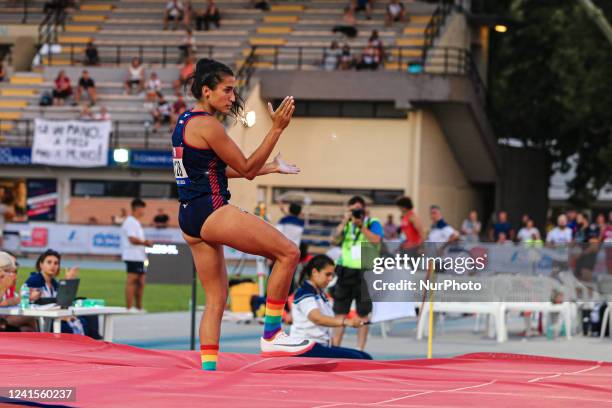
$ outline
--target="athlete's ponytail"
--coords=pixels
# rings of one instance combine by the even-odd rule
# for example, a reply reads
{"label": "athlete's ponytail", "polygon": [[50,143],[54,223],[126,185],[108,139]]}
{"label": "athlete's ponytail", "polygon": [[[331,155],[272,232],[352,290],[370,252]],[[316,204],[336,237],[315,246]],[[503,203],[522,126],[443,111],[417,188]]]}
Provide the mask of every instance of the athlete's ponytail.
{"label": "athlete's ponytail", "polygon": [[[187,79],[186,84],[191,82],[191,92],[195,99],[200,100],[203,98],[203,94],[202,90],[205,85],[213,91],[221,81],[222,82],[225,77],[234,75],[233,71],[226,65],[218,61],[207,58],[202,58],[197,63],[194,73]],[[240,116],[243,109],[244,102],[234,88],[235,97],[235,101],[232,105],[231,112],[235,117]]]}

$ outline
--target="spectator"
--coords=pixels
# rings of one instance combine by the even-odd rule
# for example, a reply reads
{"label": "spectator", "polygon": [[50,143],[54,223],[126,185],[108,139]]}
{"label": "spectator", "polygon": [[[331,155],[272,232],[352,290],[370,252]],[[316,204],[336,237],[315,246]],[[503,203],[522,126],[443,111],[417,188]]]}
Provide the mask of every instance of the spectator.
{"label": "spectator", "polygon": [[185,61],[179,73],[179,78],[173,82],[173,85],[175,93],[181,93],[181,89],[187,82],[193,73],[195,68],[195,65],[191,56],[188,56]]}
{"label": "spectator", "polygon": [[353,64],[353,58],[350,46],[346,43],[343,46],[340,58],[340,69],[343,70],[349,70],[352,68]]}
{"label": "spectator", "polygon": [[146,83],[146,97],[149,102],[156,102],[157,98],[157,94],[162,92],[163,84],[161,80],[158,76],[156,72],[152,72],[149,78]]}
{"label": "spectator", "polygon": [[164,14],[163,29],[167,31],[169,21],[173,21],[173,30],[176,30],[179,24],[183,21],[184,17],[184,8],[183,4],[181,0],[169,0],[166,4],[166,8]]}
{"label": "spectator", "polygon": [[101,106],[100,109],[99,113],[95,114],[94,116],[94,120],[103,121],[109,121],[111,120],[111,116],[106,106]]}
{"label": "spectator", "polygon": [[64,70],[60,70],[54,82],[55,86],[53,92],[53,104],[56,106],[63,106],[67,98],[71,96],[73,92],[71,87],[70,80],[66,75]]}
{"label": "spectator", "polygon": [[111,217],[111,221],[113,225],[122,225],[128,216],[127,212],[125,208],[121,208],[120,211],[119,215],[114,215]]}
{"label": "spectator", "polygon": [[333,40],[329,48],[324,51],[323,68],[328,71],[332,71],[337,69],[339,65],[341,53],[342,52],[337,41]]}
{"label": "spectator", "polygon": [[326,255],[317,255],[308,262],[301,271],[299,282],[300,286],[295,294],[291,312],[293,322],[290,333],[292,337],[312,340],[316,343],[313,348],[299,357],[345,358],[354,359],[373,359],[370,355],[362,351],[331,345],[333,327],[347,327],[362,328],[363,322],[359,317],[347,318],[343,316],[335,316],[326,294],[325,290],[333,278],[334,272],[334,261]]}
{"label": "spectator", "polygon": [[152,115],[154,124],[154,132],[158,131],[162,125],[166,124],[170,125],[172,117],[172,108],[170,104],[164,97],[162,94],[158,94],[158,103],[156,108],[152,111]]}
{"label": "spectator", "polygon": [[583,213],[584,214],[578,214],[577,221],[578,219],[579,228],[575,238],[575,240],[580,246],[582,250],[576,259],[575,270],[575,274],[581,281],[592,282],[593,274],[597,258],[597,254],[599,250],[599,231],[595,223],[591,223],[587,214]]}
{"label": "spectator", "polygon": [[343,17],[341,25],[337,25],[332,28],[332,33],[340,33],[347,36],[347,37],[352,38],[356,37],[359,31],[355,28],[356,22],[353,9],[350,7],[345,7]]}
{"label": "spectator", "polygon": [[514,241],[514,230],[511,225],[508,221],[507,216],[507,212],[502,210],[498,212],[497,222],[493,224],[492,230],[490,230],[489,239],[494,242],[497,242],[498,238],[500,232],[504,232],[509,240]]}
{"label": "spectator", "polygon": [[179,63],[184,61],[187,57],[195,55],[196,49],[196,42],[191,29],[187,28],[185,31],[185,36],[183,37],[182,44],[178,47],[180,51],[181,55],[181,59]]}
{"label": "spectator", "polygon": [[159,229],[163,229],[168,227],[169,217],[164,211],[162,208],[159,208],[157,213],[153,219],[153,223],[155,228]]}
{"label": "spectator", "polygon": [[187,106],[183,96],[180,92],[178,95],[177,93],[177,99],[172,106],[172,110],[171,127],[173,128],[176,124],[177,119],[180,115],[186,111]]}
{"label": "spectator", "polygon": [[525,244],[531,243],[535,241],[541,241],[541,235],[537,227],[536,228],[532,219],[528,218],[526,221],[526,225],[518,231],[517,237],[518,241]]}
{"label": "spectator", "polygon": [[[18,270],[18,264],[15,257],[11,254],[7,252],[0,252],[0,308],[16,306],[20,304],[20,298],[15,289]],[[0,319],[0,332],[4,331],[13,332],[27,332],[36,331],[37,327],[36,318],[23,316],[6,316]]]}
{"label": "spectator", "polygon": [[507,239],[506,235],[504,232],[500,232],[499,236],[498,234],[498,240],[495,242],[499,245],[513,245],[513,242]]}
{"label": "spectator", "polygon": [[296,203],[291,203],[288,210],[288,214],[284,211],[283,211],[286,215],[280,219],[276,227],[282,234],[294,243],[299,249],[304,229],[304,220],[300,218],[302,207]]}
{"label": "spectator", "polygon": [[424,234],[422,223],[416,214],[413,210],[413,204],[411,198],[406,196],[400,197],[395,201],[395,203],[402,215],[400,228],[404,238],[401,247],[402,252],[415,257],[419,248],[423,242]]}
{"label": "spectator", "polygon": [[385,22],[385,26],[391,26],[395,22],[403,22],[405,18],[405,9],[403,4],[398,0],[391,0],[386,9]]}
{"label": "spectator", "polygon": [[137,93],[143,92],[144,88],[145,70],[138,57],[133,57],[131,64],[128,68],[127,77],[124,83],[125,93],[130,94],[134,86],[138,87],[137,88]]}
{"label": "spectator", "polygon": [[[145,266],[146,256],[145,247],[150,247],[154,244],[145,238],[144,232],[140,220],[144,217],[146,204],[141,199],[137,198],[131,201],[132,214],[126,218],[121,226],[122,234],[122,259],[126,265],[127,276],[125,289],[126,307],[129,311],[134,312],[142,311],[142,301],[144,293],[145,283]],[[135,309],[133,306],[135,300]]]}
{"label": "spectator", "polygon": [[604,246],[606,255],[606,266],[608,274],[612,274],[612,211],[610,211],[608,215],[608,223],[602,228],[601,233],[601,237],[600,239]]}
{"label": "spectator", "polygon": [[577,218],[578,212],[574,209],[570,209],[566,211],[567,222],[567,226],[572,232],[573,236],[575,236],[578,226]]}
{"label": "spectator", "polygon": [[3,237],[6,218],[10,218],[14,216],[14,212],[9,204],[9,196],[6,191],[4,187],[0,187],[0,249],[4,244]]}
{"label": "spectator", "polygon": [[380,56],[381,61],[384,61],[385,57],[385,54],[384,45],[382,41],[379,36],[378,30],[373,30],[369,39],[369,41],[372,45],[373,47],[377,49]]}
{"label": "spectator", "polygon": [[96,47],[92,41],[91,41],[89,42],[88,42],[86,47],[84,51],[85,55],[84,65],[91,66],[95,66],[99,65],[99,56],[97,47]]}
{"label": "spectator", "polygon": [[[57,298],[58,282],[56,279],[60,272],[61,255],[56,251],[49,249],[40,255],[36,262],[36,272],[32,272],[25,283],[30,289],[30,301],[33,303],[43,303],[55,302],[54,298]],[[61,328],[62,333],[84,334],[97,339],[101,338],[98,332],[98,316],[87,316],[89,317],[67,318],[62,321]],[[65,279],[74,279],[78,277],[78,267],[69,268],[65,273]]]}
{"label": "spectator", "polygon": [[251,6],[262,11],[269,11],[271,7],[270,6],[267,0],[250,0]]}
{"label": "spectator", "polygon": [[84,70],[80,79],[79,80],[77,91],[75,97],[75,103],[79,104],[82,95],[85,91],[87,93],[91,101],[91,106],[95,105],[97,101],[97,91],[94,80],[90,76],[88,71]]}
{"label": "spectator", "polygon": [[387,221],[384,226],[384,238],[387,240],[392,240],[397,238],[398,236],[398,228],[399,228],[394,222],[394,218],[392,214],[389,214],[387,220]]}
{"label": "spectator", "polygon": [[430,231],[426,242],[437,243],[449,243],[458,240],[459,236],[458,232],[451,226],[447,224],[442,216],[441,210],[438,205],[432,205],[430,208],[430,216],[432,223]]}
{"label": "spectator", "polygon": [[376,70],[381,62],[381,58],[379,49],[373,46],[371,41],[369,41],[362,53],[360,62],[357,66],[357,70],[367,69]]}
{"label": "spectator", "polygon": [[202,11],[196,12],[196,30],[201,31],[203,27],[205,31],[209,31],[210,23],[215,23],[216,28],[220,28],[220,12],[214,0],[208,0],[207,4],[206,9]]}
{"label": "spectator", "polygon": [[548,234],[545,241],[549,244],[555,245],[564,246],[572,242],[572,230],[568,227],[567,222],[567,216],[563,214],[558,216],[557,221],[557,226],[551,230]]}
{"label": "spectator", "polygon": [[603,213],[599,213],[596,218],[595,223],[597,227],[599,236],[601,237],[603,233],[603,232],[606,228],[606,219],[604,214]]}
{"label": "spectator", "polygon": [[[381,242],[384,235],[383,228],[379,220],[368,215],[365,200],[359,196],[354,196],[348,201],[347,210],[343,219],[336,231],[335,243],[339,244],[342,249],[342,255],[336,269],[338,279],[334,289],[334,303],[333,310],[338,317],[345,317],[349,312],[354,299],[358,316],[363,319],[367,319],[372,310],[372,302],[368,299],[364,299],[362,291],[363,272],[361,264],[361,246],[366,243],[377,244]],[[367,340],[368,326],[361,326],[358,330],[358,349],[363,351]],[[338,327],[334,333],[333,346],[341,346],[345,327]]]}
{"label": "spectator", "polygon": [[466,242],[479,242],[479,238],[482,226],[482,225],[478,218],[478,214],[475,210],[471,210],[469,214],[467,219],[462,222],[461,231],[463,237]]}
{"label": "spectator", "polygon": [[0,82],[3,82],[5,78],[6,74],[6,69],[5,69],[3,64],[0,60]]}
{"label": "spectator", "polygon": [[362,11],[365,11],[366,19],[369,20],[371,19],[372,7],[372,0],[352,0],[352,8],[355,13]]}
{"label": "spectator", "polygon": [[78,119],[81,120],[85,121],[90,120],[94,120],[94,116],[89,104],[84,104],[79,114]]}

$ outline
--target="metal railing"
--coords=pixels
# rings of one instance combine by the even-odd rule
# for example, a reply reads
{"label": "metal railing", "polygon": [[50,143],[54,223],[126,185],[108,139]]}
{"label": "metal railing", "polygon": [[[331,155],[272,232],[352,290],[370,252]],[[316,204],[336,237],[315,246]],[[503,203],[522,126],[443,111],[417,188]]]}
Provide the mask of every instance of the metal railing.
{"label": "metal railing", "polygon": [[[98,64],[105,65],[118,66],[129,63],[134,57],[138,57],[140,61],[153,64],[160,64],[163,68],[170,64],[179,64],[183,62],[184,58],[183,52],[178,45],[95,45],[98,51]],[[42,61],[43,65],[51,66],[55,58],[63,60],[68,57],[67,64],[71,66],[80,65],[84,63],[85,59],[84,49],[85,45],[80,43],[66,43],[61,44],[62,50],[62,56],[54,55],[49,50],[48,54],[42,56],[47,58]],[[216,47],[213,45],[198,45],[198,53],[194,55],[195,59],[205,57],[212,58]]]}
{"label": "metal railing", "polygon": [[[152,120],[113,120],[109,143],[109,147],[116,148],[123,147],[148,149],[153,146],[157,146],[161,148],[170,146],[170,134],[167,130],[167,125],[162,125],[158,131],[154,131]],[[0,141],[3,147],[31,147],[34,135],[34,119],[17,119],[13,120],[3,119],[0,122]]]}
{"label": "metal railing", "polygon": [[64,8],[56,8],[49,10],[41,22],[38,27],[38,42],[41,47],[44,44],[50,45],[57,42],[60,30],[65,30],[65,24],[68,14]]}
{"label": "metal railing", "polygon": [[453,8],[453,2],[448,0],[442,0],[438,2],[438,6],[434,12],[424,31],[424,43],[422,48],[423,52],[422,59],[426,59],[428,50],[434,45],[435,40],[438,36],[442,27],[446,21],[446,17],[450,14]]}

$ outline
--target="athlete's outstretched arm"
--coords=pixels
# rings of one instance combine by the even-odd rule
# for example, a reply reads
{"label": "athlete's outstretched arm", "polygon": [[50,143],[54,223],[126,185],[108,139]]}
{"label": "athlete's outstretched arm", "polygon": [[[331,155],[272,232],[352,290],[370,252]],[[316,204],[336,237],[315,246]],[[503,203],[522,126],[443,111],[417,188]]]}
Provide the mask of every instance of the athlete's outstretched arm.
{"label": "athlete's outstretched arm", "polygon": [[[258,176],[274,173],[285,174],[297,174],[301,171],[296,165],[288,164],[284,161],[279,153],[272,162],[266,163],[260,170],[257,175]],[[244,177],[235,170],[227,166],[226,171],[226,176],[229,178],[239,178]]]}
{"label": "athlete's outstretched arm", "polygon": [[273,122],[272,127],[258,148],[247,158],[233,140],[226,134],[225,130],[218,121],[214,121],[214,125],[207,128],[205,135],[202,131],[201,135],[215,152],[228,166],[236,171],[240,176],[251,180],[259,174],[279,139],[281,134],[288,125],[295,109],[294,101],[292,97],[286,97],[275,112],[269,103],[268,106]]}

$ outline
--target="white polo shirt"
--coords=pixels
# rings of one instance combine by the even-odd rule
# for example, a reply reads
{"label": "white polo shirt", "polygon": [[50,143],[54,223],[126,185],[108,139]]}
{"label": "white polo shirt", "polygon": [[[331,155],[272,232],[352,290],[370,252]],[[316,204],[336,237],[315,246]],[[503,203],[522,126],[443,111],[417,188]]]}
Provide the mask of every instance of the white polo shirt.
{"label": "white polo shirt", "polygon": [[317,308],[322,315],[331,317],[335,316],[331,305],[325,294],[314,287],[306,280],[300,288],[296,291],[293,304],[291,311],[293,320],[290,331],[290,336],[300,339],[309,339],[321,344],[328,346],[331,344],[331,340],[332,328],[323,326],[317,325],[308,319],[308,314]]}
{"label": "white polo shirt", "polygon": [[134,217],[131,215],[126,218],[121,227],[122,233],[122,261],[131,261],[144,262],[146,259],[145,245],[134,245],[129,241],[129,237],[134,237],[144,241],[145,237],[144,231],[140,222]]}

